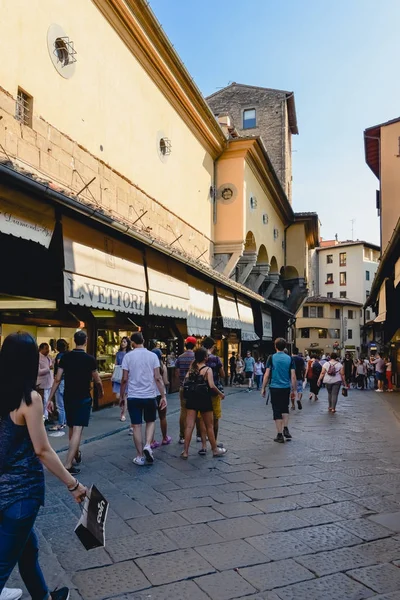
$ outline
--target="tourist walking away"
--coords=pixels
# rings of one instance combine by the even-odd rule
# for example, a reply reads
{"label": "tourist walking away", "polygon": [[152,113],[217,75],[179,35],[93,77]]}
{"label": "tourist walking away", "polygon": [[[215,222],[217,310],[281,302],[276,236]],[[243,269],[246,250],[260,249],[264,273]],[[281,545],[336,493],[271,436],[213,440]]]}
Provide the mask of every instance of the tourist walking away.
{"label": "tourist walking away", "polygon": [[[63,375],[55,396],[58,419],[58,423],[55,425],[49,428],[49,431],[55,432],[59,432],[58,434],[52,433],[51,435],[55,437],[61,435],[65,434],[64,430],[66,426],[66,418],[64,404],[64,391],[65,383]],[[56,348],[58,353],[54,361],[54,375],[56,377],[62,356],[68,351],[68,344],[63,338],[56,341]]]}
{"label": "tourist walking away", "polygon": [[311,369],[311,377],[309,378],[310,388],[310,392],[309,399],[312,400],[314,396],[314,401],[318,401],[318,396],[320,388],[318,383],[322,368],[319,361],[317,356],[314,354]]}
{"label": "tourist walking away", "polygon": [[244,382],[244,362],[241,356],[239,355],[238,354],[236,361],[236,373],[234,381],[234,383],[238,385],[242,385]]}
{"label": "tourist walking away", "polygon": [[126,411],[126,399],[121,397],[120,392],[122,376],[122,365],[123,359],[128,352],[131,351],[131,343],[128,335],[121,338],[119,351],[116,353],[113,377],[112,378],[112,390],[116,397],[117,402],[120,408],[120,421],[125,423],[126,419],[125,413]]}
{"label": "tourist walking away", "polygon": [[385,373],[386,369],[385,361],[380,354],[376,353],[375,358],[371,357],[370,360],[371,364],[375,365],[375,369],[378,388],[375,390],[378,392],[384,392],[384,382],[386,377]]}
{"label": "tourist walking away", "polygon": [[275,339],[275,347],[276,353],[270,356],[267,361],[266,370],[263,381],[261,394],[265,398],[267,385],[269,385],[273,415],[278,435],[274,438],[274,442],[283,443],[292,439],[291,435],[288,428],[289,416],[289,397],[294,398],[297,384],[295,366],[293,359],[287,354],[284,351],[286,347],[286,341],[282,338]]}
{"label": "tourist walking away", "polygon": [[224,394],[215,386],[212,370],[207,364],[208,353],[205,347],[195,350],[195,358],[185,378],[184,385],[184,395],[186,402],[186,423],[184,449],[181,455],[181,459],[187,459],[193,431],[195,425],[197,412],[200,412],[203,420],[214,457],[219,457],[225,455],[227,451],[225,448],[219,448],[214,435],[212,395],[217,395],[223,400]]}
{"label": "tourist walking away", "polygon": [[48,411],[47,406],[53,382],[52,360],[49,355],[50,349],[49,344],[45,343],[41,343],[39,347],[39,364],[36,385],[37,385],[36,389],[42,398],[43,404],[43,417],[46,422],[48,419]]}
{"label": "tourist walking away", "polygon": [[[160,422],[160,426],[162,437],[161,443],[154,438],[151,444],[151,448],[155,449],[163,445],[169,445],[173,439],[167,434],[167,405],[160,409],[161,399],[161,395],[157,393],[156,401],[157,399],[157,410]],[[151,351],[158,357],[159,361],[160,373],[164,384],[165,394],[167,394],[168,386],[169,384],[167,368],[163,362],[162,357],[162,352],[160,348],[155,348]]]}
{"label": "tourist walking away", "polygon": [[254,370],[254,374],[256,385],[257,390],[260,390],[264,373],[265,368],[264,364],[261,359],[261,357],[258,357],[255,363]]}
{"label": "tourist walking away", "polygon": [[83,330],[78,330],[74,335],[75,349],[64,354],[60,361],[56,377],[50,395],[48,408],[51,413],[54,409],[53,398],[58,389],[63,378],[65,382],[64,393],[64,403],[66,415],[66,421],[69,428],[69,448],[65,464],[66,469],[72,474],[79,475],[80,469],[75,465],[81,463],[82,459],[80,447],[83,429],[89,425],[92,404],[91,391],[91,385],[92,379],[96,386],[99,399],[103,397],[103,388],[101,379],[98,372],[95,358],[86,353],[87,335]]}
{"label": "tourist walking away", "polygon": [[[223,383],[225,379],[225,373],[221,359],[214,354],[215,350],[215,340],[210,337],[206,337],[203,341],[203,346],[207,351],[207,366],[211,368],[213,375],[214,384],[218,388],[219,392],[224,392],[224,388]],[[216,442],[218,438],[219,422],[222,417],[221,394],[212,393],[213,422],[214,435]],[[200,428],[202,447],[202,453],[205,454],[206,448],[206,431],[203,420],[201,419],[200,424]],[[223,447],[222,443],[217,446],[219,447]]]}
{"label": "tourist walking away", "polygon": [[193,349],[195,348],[197,342],[196,337],[190,336],[185,339],[185,345],[186,351],[176,358],[175,367],[178,371],[180,384],[179,392],[180,402],[180,415],[179,426],[180,430],[179,439],[179,444],[184,444],[186,421],[186,401],[183,392],[183,386],[186,375],[195,357]]}
{"label": "tourist walking away", "polygon": [[385,365],[386,371],[385,371],[387,387],[387,391],[389,392],[393,392],[392,375],[392,363],[390,358],[386,356],[385,361]]}
{"label": "tourist walking away", "polygon": [[365,386],[367,370],[364,362],[361,358],[357,360],[356,367],[356,375],[357,387],[362,390],[364,390]]}
{"label": "tourist walking away", "polygon": [[18,600],[22,595],[22,590],[5,588],[6,583],[14,568],[18,564],[19,572],[31,598],[35,600],[68,600],[70,593],[68,588],[64,587],[52,592],[49,591],[38,561],[38,539],[33,528],[40,507],[44,504],[45,488],[43,466],[63,483],[79,504],[84,499],[87,490],[65,469],[49,443],[43,421],[43,409],[42,398],[35,390],[39,361],[39,352],[35,341],[27,332],[12,333],[4,340],[0,353],[0,557],[0,599],[5,600]]}
{"label": "tourist walking away", "polygon": [[346,381],[345,377],[344,366],[338,361],[338,357],[336,353],[332,351],[330,360],[324,364],[320,374],[318,384],[320,385],[324,382],[328,393],[328,411],[332,413],[336,412],[337,401],[341,385],[346,386]]}
{"label": "tourist walking away", "polygon": [[[165,388],[160,371],[160,364],[158,356],[144,347],[143,333],[137,332],[131,335],[133,350],[124,356],[122,365],[123,371],[121,386],[121,396],[124,397],[127,392],[127,404],[133,430],[133,436],[137,454],[133,461],[136,465],[141,466],[147,463],[151,464],[155,461],[151,444],[154,439],[156,414],[157,414],[157,396],[160,396],[159,409],[165,409],[167,404]],[[143,418],[146,424],[145,433],[145,441],[143,444],[142,427]]]}
{"label": "tourist walking away", "polygon": [[291,410],[295,410],[295,399],[297,399],[297,405],[299,410],[302,410],[303,383],[305,378],[306,365],[304,359],[299,354],[299,350],[295,347],[293,350],[293,354],[292,356],[295,367],[296,379],[296,398],[294,397],[291,398]]}
{"label": "tourist walking away", "polygon": [[344,371],[345,377],[346,385],[349,389],[352,380],[353,370],[354,365],[353,360],[350,354],[346,352],[343,362]]}
{"label": "tourist walking away", "polygon": [[248,384],[248,392],[252,392],[253,382],[254,372],[255,360],[253,356],[251,355],[251,351],[247,351],[246,356],[244,360],[244,364],[245,376],[247,380]]}
{"label": "tourist walking away", "polygon": [[232,386],[236,378],[236,357],[235,352],[232,352],[232,354],[229,360],[230,378],[230,386]]}

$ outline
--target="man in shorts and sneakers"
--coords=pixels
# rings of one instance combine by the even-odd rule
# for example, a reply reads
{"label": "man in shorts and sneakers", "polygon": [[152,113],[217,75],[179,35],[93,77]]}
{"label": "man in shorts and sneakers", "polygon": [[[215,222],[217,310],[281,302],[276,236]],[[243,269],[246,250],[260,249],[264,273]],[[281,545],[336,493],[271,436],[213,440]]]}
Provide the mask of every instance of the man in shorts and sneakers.
{"label": "man in shorts and sneakers", "polygon": [[82,459],[80,446],[83,428],[88,426],[89,422],[92,404],[91,391],[91,381],[93,380],[97,388],[99,398],[103,397],[103,388],[101,379],[97,370],[96,358],[86,353],[87,336],[84,331],[80,330],[74,334],[75,349],[70,352],[63,354],[59,363],[55,380],[50,393],[48,406],[49,412],[53,412],[54,405],[52,400],[64,375],[64,404],[67,424],[69,428],[69,448],[65,464],[65,468],[72,474],[76,475],[80,473],[80,469],[73,465],[73,462],[80,464]]}
{"label": "man in shorts and sneakers", "polygon": [[295,391],[297,385],[295,367],[293,359],[287,354],[285,354],[286,342],[283,338],[276,338],[275,343],[276,354],[270,356],[267,363],[261,393],[265,398],[266,390],[266,386],[269,384],[273,414],[277,431],[277,435],[274,441],[280,443],[293,439],[288,429],[289,413],[289,396],[295,399]]}
{"label": "man in shorts and sneakers", "polygon": [[[294,348],[292,357],[295,367],[297,384],[296,389],[298,410],[302,410],[302,401],[301,403],[303,392],[303,382],[305,377],[305,373],[306,369],[304,360],[299,354],[298,348]],[[295,410],[295,399],[293,396],[291,399],[291,410]]]}
{"label": "man in shorts and sneakers", "polygon": [[[215,346],[215,340],[210,337],[206,337],[203,341],[203,346],[207,351],[208,354],[206,366],[210,367],[213,373],[214,382],[216,386],[222,393],[224,392],[223,383],[225,378],[225,374],[222,362],[220,358],[214,354]],[[212,395],[213,419],[213,425],[215,440],[217,441],[219,426],[219,421],[222,417],[221,396],[217,395]],[[201,423],[200,431],[201,433],[202,449],[206,450],[206,431],[203,423]],[[223,448],[223,444],[218,442],[216,447]]]}
{"label": "man in shorts and sneakers", "polygon": [[245,376],[248,381],[248,392],[251,392],[253,387],[253,380],[254,374],[255,360],[253,356],[251,355],[251,351],[247,351],[246,356],[244,359],[244,362]]}
{"label": "man in shorts and sneakers", "polygon": [[180,383],[179,393],[180,401],[180,416],[179,425],[180,429],[179,440],[179,444],[184,444],[185,439],[186,419],[186,401],[183,395],[183,384],[186,376],[195,357],[194,351],[193,350],[197,343],[197,339],[193,336],[188,336],[185,341],[185,352],[178,357],[175,362],[175,367],[178,371]]}
{"label": "man in shorts and sneakers", "polygon": [[[151,445],[154,438],[157,409],[157,396],[160,396],[159,410],[163,410],[167,405],[164,383],[160,371],[160,364],[158,356],[145,348],[142,333],[137,332],[131,335],[133,350],[124,356],[122,364],[123,374],[121,384],[120,396],[124,399],[127,388],[127,397],[128,409],[133,430],[133,436],[137,454],[133,461],[137,466],[143,466],[146,462],[151,464],[155,461]],[[146,424],[145,441],[143,446],[142,427],[142,421],[143,417]]]}

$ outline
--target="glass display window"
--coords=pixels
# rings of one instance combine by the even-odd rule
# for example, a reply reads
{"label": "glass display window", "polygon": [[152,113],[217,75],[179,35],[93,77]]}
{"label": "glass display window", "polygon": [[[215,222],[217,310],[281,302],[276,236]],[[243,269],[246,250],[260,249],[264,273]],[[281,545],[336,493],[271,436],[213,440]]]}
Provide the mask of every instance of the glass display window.
{"label": "glass display window", "polygon": [[101,329],[103,328],[97,330],[96,356],[100,375],[112,374],[114,367],[116,354],[119,351],[121,340],[125,336],[130,338],[132,332],[127,330],[119,329]]}

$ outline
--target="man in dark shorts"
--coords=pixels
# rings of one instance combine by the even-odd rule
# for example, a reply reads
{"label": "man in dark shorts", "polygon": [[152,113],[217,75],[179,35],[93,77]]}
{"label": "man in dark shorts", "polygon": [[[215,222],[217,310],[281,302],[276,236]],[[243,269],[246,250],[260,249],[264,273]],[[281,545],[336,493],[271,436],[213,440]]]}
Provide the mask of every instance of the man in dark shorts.
{"label": "man in dark shorts", "polygon": [[292,439],[291,435],[288,428],[289,414],[289,396],[295,398],[296,384],[296,377],[295,366],[292,358],[284,352],[286,345],[286,341],[282,338],[276,338],[275,343],[276,354],[270,356],[267,363],[261,393],[265,398],[266,390],[266,386],[269,384],[273,414],[277,431],[277,436],[273,440],[279,443],[283,443]]}
{"label": "man in dark shorts", "polygon": [[97,370],[96,358],[86,353],[87,336],[84,331],[80,330],[74,334],[75,349],[63,355],[58,366],[57,375],[50,393],[48,409],[51,413],[54,409],[53,398],[64,375],[65,388],[64,393],[64,404],[67,424],[69,428],[69,448],[65,464],[65,468],[72,474],[76,475],[80,473],[80,469],[73,465],[73,461],[79,464],[81,460],[80,446],[83,428],[88,426],[89,422],[92,404],[91,391],[91,381],[93,380],[97,388],[99,398],[103,397],[103,388],[101,379]]}

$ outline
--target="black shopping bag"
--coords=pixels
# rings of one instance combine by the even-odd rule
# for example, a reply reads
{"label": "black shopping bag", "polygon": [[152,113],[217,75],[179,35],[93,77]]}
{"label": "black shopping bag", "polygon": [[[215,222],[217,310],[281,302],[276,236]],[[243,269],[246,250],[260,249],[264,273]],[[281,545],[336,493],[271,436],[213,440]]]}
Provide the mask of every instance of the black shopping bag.
{"label": "black shopping bag", "polygon": [[105,525],[109,506],[108,502],[96,487],[92,485],[88,494],[84,501],[82,509],[82,514],[75,529],[76,534],[85,548],[88,550],[99,547],[105,547]]}

